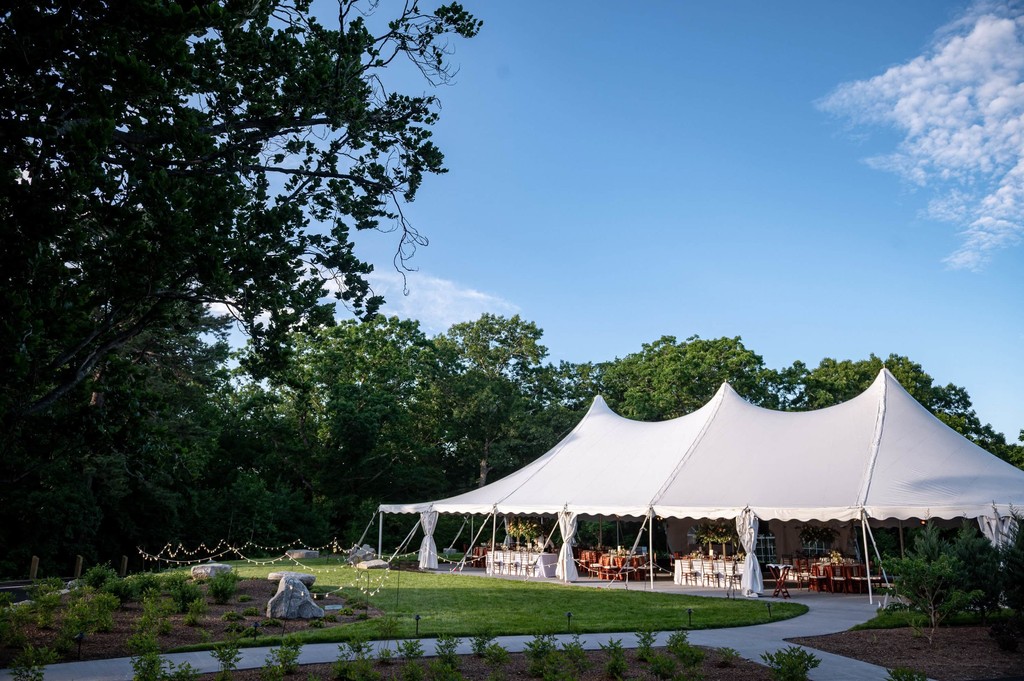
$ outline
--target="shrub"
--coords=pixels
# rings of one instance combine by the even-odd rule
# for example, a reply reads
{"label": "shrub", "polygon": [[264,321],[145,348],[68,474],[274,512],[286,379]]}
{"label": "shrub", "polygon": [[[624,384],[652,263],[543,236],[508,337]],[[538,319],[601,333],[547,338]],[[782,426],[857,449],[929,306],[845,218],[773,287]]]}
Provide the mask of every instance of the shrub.
{"label": "shrub", "polygon": [[282,675],[289,675],[295,673],[298,669],[298,660],[302,646],[302,642],[297,638],[293,636],[287,636],[282,639],[281,645],[277,648],[271,649],[266,659],[267,666],[276,666],[280,671]]}
{"label": "shrub", "polygon": [[258,608],[254,606],[250,606],[242,609],[241,615],[245,617],[252,617],[259,616],[260,612]]}
{"label": "shrub", "polygon": [[479,657],[484,657],[488,649],[494,641],[494,637],[490,633],[485,631],[471,638],[471,647],[473,654]]}
{"label": "shrub", "polygon": [[165,578],[164,585],[178,613],[184,613],[188,611],[189,604],[198,599],[205,598],[201,588],[184,573],[172,573]]}
{"label": "shrub", "polygon": [[188,626],[194,626],[198,625],[206,614],[208,609],[205,599],[199,598],[190,603],[183,622]]}
{"label": "shrub", "polygon": [[649,671],[658,679],[673,679],[677,673],[677,662],[671,657],[662,653],[652,653],[649,660]]}
{"label": "shrub", "polygon": [[820,666],[820,659],[814,655],[796,646],[790,646],[775,653],[764,652],[761,656],[769,668],[772,678],[776,681],[807,681],[809,670]]}
{"label": "shrub", "polygon": [[14,681],[44,681],[44,666],[57,662],[58,656],[55,651],[45,647],[36,648],[28,644],[13,661],[11,675]]}
{"label": "shrub", "polygon": [[248,602],[252,600],[252,596],[248,594],[242,594],[238,596],[237,600],[239,603],[243,603]]}
{"label": "shrub", "polygon": [[399,642],[397,647],[400,655],[407,660],[416,660],[421,658],[424,652],[420,641],[415,639],[411,639]]}
{"label": "shrub", "polygon": [[538,634],[531,641],[527,642],[524,654],[527,661],[527,673],[532,677],[539,678],[543,676],[548,658],[556,651],[555,643],[553,635],[548,634],[546,635]]}
{"label": "shrub", "polygon": [[104,588],[108,582],[119,581],[121,580],[117,572],[108,564],[99,565],[99,564],[88,569],[82,576],[82,581],[85,585],[98,590]]}
{"label": "shrub", "polygon": [[604,670],[607,676],[618,681],[621,681],[629,668],[623,647],[620,639],[612,639],[606,644],[600,644],[600,648],[607,654],[607,659]]}
{"label": "shrub", "polygon": [[582,676],[590,666],[590,661],[586,651],[580,641],[579,634],[574,634],[570,641],[563,644],[561,652],[562,662],[576,677]]}
{"label": "shrub", "polygon": [[401,681],[422,681],[424,674],[423,668],[418,661],[407,661],[402,667],[400,671],[400,677]]}
{"label": "shrub", "polygon": [[704,659],[705,655],[704,651],[690,644],[688,640],[688,635],[686,631],[675,631],[669,637],[666,646],[667,650],[671,653],[686,667],[692,669],[700,666]]}
{"label": "shrub", "polygon": [[218,661],[220,668],[217,677],[218,681],[229,681],[232,677],[232,672],[237,669],[237,665],[241,658],[239,639],[236,637],[230,637],[215,644],[211,652],[214,658]]}
{"label": "shrub", "polygon": [[445,634],[437,636],[435,651],[436,658],[455,671],[459,668],[460,660],[457,649],[461,642],[461,638]]}
{"label": "shrub", "polygon": [[719,649],[718,650],[718,658],[717,666],[721,668],[730,668],[735,666],[740,657],[740,655],[738,651],[730,647],[724,647]]}
{"label": "shrub", "polygon": [[244,619],[243,615],[235,611],[228,611],[222,614],[221,619],[223,621],[229,622],[240,621]]}
{"label": "shrub", "polygon": [[61,591],[65,584],[58,578],[50,578],[36,582],[28,589],[29,597],[32,601],[31,608],[36,620],[37,627],[48,629],[54,625],[57,611],[60,607],[62,600]]}
{"label": "shrub", "polygon": [[171,626],[169,617],[174,611],[174,605],[170,600],[150,591],[142,602],[142,614],[136,622],[136,631],[142,633],[155,633],[164,634],[169,633]]}
{"label": "shrub", "polygon": [[240,580],[239,575],[232,571],[218,573],[208,580],[208,591],[210,595],[217,604],[225,604],[233,598],[237,590],[237,585]]}
{"label": "shrub", "polygon": [[426,672],[426,676],[429,681],[461,681],[463,677],[457,669],[450,666],[441,659],[435,658],[429,661]]}
{"label": "shrub", "polygon": [[393,616],[385,616],[376,621],[378,637],[383,640],[390,640],[397,636],[399,626],[399,622],[397,618]]}
{"label": "shrub", "polygon": [[108,582],[104,589],[116,595],[122,602],[133,601],[140,601],[147,595],[151,593],[160,593],[163,582],[160,576],[154,573],[138,573],[114,582]]}
{"label": "shrub", "polygon": [[653,655],[653,645],[655,641],[655,634],[652,630],[647,629],[640,630],[635,633],[637,643],[636,648],[636,657],[640,660],[648,663]]}

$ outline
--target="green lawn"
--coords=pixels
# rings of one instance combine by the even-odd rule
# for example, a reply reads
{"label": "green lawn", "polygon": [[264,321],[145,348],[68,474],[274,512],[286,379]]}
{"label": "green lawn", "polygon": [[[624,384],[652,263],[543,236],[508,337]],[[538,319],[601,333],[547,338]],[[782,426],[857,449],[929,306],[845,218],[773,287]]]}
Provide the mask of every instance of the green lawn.
{"label": "green lawn", "polygon": [[[519,580],[514,581],[476,576],[394,571],[360,571],[328,559],[304,561],[306,568],[283,565],[257,566],[241,562],[231,563],[242,577],[265,578],[268,572],[282,570],[311,571],[318,575],[314,591],[339,589],[344,597],[359,603],[369,591],[371,605],[398,621],[397,637],[414,637],[416,630],[415,615],[420,615],[419,634],[427,637],[445,634],[464,637],[485,633],[493,635],[530,635],[568,632],[568,612],[572,613],[572,632],[632,632],[645,629],[660,630],[696,629],[744,626],[768,622],[766,601],[699,597],[646,592],[639,588],[627,590],[574,586]],[[344,627],[302,631],[305,642],[325,642],[345,640],[354,636],[378,637],[379,621],[369,620]],[[784,619],[803,614],[808,609],[801,604],[772,602],[771,618]],[[274,642],[269,638],[258,641],[265,644]]]}

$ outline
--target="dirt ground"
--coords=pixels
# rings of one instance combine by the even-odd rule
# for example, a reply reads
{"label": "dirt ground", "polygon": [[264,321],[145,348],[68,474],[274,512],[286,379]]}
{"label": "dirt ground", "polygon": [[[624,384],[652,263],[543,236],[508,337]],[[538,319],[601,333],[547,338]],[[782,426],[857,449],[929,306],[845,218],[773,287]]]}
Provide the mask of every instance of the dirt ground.
{"label": "dirt ground", "polygon": [[[939,629],[932,644],[922,634],[911,629],[860,631],[793,639],[794,643],[888,667],[905,666],[925,673],[928,677],[942,681],[972,681],[1024,677],[1024,649],[1011,653],[1001,651],[984,626]],[[191,644],[218,641],[230,636],[232,627],[253,630],[253,623],[262,621],[266,604],[276,591],[276,583],[265,580],[244,580],[238,583],[238,591],[231,603],[224,605],[210,603],[208,613],[198,626],[185,626],[183,614],[171,616],[171,633],[159,636],[159,644],[164,651]],[[84,660],[131,656],[126,643],[141,612],[141,605],[134,603],[116,613],[114,631],[87,635],[82,644],[80,657]],[[717,651],[709,650],[701,673],[707,681],[742,678],[754,681],[767,681],[771,678],[766,667],[744,660],[724,661]],[[460,670],[464,678],[475,681],[488,678],[492,670],[479,658],[467,656],[462,658]],[[522,655],[514,654],[504,669],[507,679],[526,679],[526,662]],[[362,611],[331,610],[337,621],[323,621],[323,627],[343,626],[365,616]],[[656,678],[647,670],[647,665],[635,660],[634,651],[626,650],[631,669],[627,678],[643,680]],[[303,678],[333,679],[331,665],[310,665],[302,668],[299,673]],[[604,678],[605,652],[590,652],[590,678]],[[35,645],[51,645],[55,631],[31,628],[28,640]],[[274,633],[290,633],[310,627],[308,622],[290,621],[268,631]],[[241,614],[244,609],[254,607],[261,614],[244,616],[235,622],[223,621],[223,615],[230,611]],[[384,678],[398,678],[401,663],[376,666]],[[237,672],[234,677],[240,681],[259,681],[257,669]],[[0,649],[0,666],[9,667],[16,650]],[[331,596],[318,599],[318,605],[346,605],[340,597]],[[78,659],[77,649],[67,659]],[[369,617],[378,615],[370,609]]]}

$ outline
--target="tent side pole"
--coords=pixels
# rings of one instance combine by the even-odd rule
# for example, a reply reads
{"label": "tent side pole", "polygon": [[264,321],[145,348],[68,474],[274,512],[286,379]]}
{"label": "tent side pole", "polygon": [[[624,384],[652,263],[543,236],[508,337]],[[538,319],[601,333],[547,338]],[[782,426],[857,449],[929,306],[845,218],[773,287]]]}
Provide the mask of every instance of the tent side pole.
{"label": "tent side pole", "polygon": [[377,557],[380,557],[382,553],[383,537],[383,523],[384,513],[381,511],[379,515],[378,545]]}
{"label": "tent side pole", "polygon": [[[495,550],[496,530],[496,521],[497,513],[495,507],[492,511],[492,535],[490,549],[491,558],[489,571],[492,571],[495,558],[494,554]],[[493,572],[488,573],[493,574]]]}
{"label": "tent side pole", "polygon": [[654,516],[653,507],[649,511],[649,538],[648,555],[650,562],[649,574],[650,578],[650,585],[653,593],[654,588],[654,572],[656,565],[654,551],[653,547],[654,543],[653,530]]}
{"label": "tent side pole", "polygon": [[862,508],[861,513],[862,531],[864,554],[865,566],[867,581],[869,600],[869,604],[873,604],[873,597],[869,551],[868,546],[867,527],[868,519],[866,513]]}

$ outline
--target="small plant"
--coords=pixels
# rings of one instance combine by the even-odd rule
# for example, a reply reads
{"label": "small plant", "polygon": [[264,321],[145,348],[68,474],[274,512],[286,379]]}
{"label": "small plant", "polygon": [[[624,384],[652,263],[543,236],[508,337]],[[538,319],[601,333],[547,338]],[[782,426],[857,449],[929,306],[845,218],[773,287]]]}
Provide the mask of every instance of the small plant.
{"label": "small plant", "polygon": [[500,643],[492,642],[486,648],[483,652],[482,657],[489,666],[496,669],[502,667],[508,663],[510,658],[509,651],[503,647]]}
{"label": "small plant", "polygon": [[478,657],[484,657],[488,649],[494,642],[494,637],[489,632],[485,631],[470,638],[472,653]]}
{"label": "small plant", "polygon": [[524,653],[527,660],[527,673],[532,677],[541,678],[544,674],[548,659],[556,650],[554,636],[549,634],[538,634],[531,641],[527,642]]}
{"label": "small plant", "polygon": [[578,634],[574,634],[570,641],[563,644],[561,652],[562,660],[564,666],[568,667],[575,677],[582,677],[590,666],[590,661],[586,651],[581,642]]}
{"label": "small plant", "polygon": [[108,582],[120,580],[118,573],[108,564],[99,565],[99,564],[86,570],[81,579],[83,584],[97,590],[103,589]]}
{"label": "small plant", "polygon": [[399,622],[397,618],[393,616],[386,616],[377,620],[376,624],[378,637],[383,640],[388,640],[396,638],[399,628]]}
{"label": "small plant", "polygon": [[610,639],[607,644],[600,644],[600,648],[606,653],[607,657],[604,669],[605,673],[609,678],[621,681],[624,677],[629,667],[622,644],[620,639]]}
{"label": "small plant", "polygon": [[417,660],[423,657],[424,652],[421,642],[416,639],[410,639],[399,642],[397,647],[400,656],[407,660]]}
{"label": "small plant", "polygon": [[[281,675],[289,675],[295,673],[298,669],[298,660],[302,646],[301,640],[293,636],[287,636],[282,639],[281,645],[277,648],[271,649],[266,659],[266,664],[264,668],[269,667],[275,667],[279,670]],[[272,675],[275,672],[267,672]]]}
{"label": "small plant", "polygon": [[928,681],[925,674],[906,667],[896,667],[889,670],[885,681]]}
{"label": "small plant", "polygon": [[653,645],[655,641],[655,633],[649,629],[643,629],[635,633],[637,643],[636,648],[636,658],[648,663],[653,655]]}
{"label": "small plant", "polygon": [[252,596],[248,594],[242,594],[237,597],[237,602],[242,603],[244,603],[252,601]]}
{"label": "small plant", "polygon": [[669,637],[666,646],[667,650],[678,659],[683,666],[689,669],[694,669],[700,666],[704,659],[705,655],[704,651],[690,644],[688,640],[688,635],[686,631],[675,631]]}
{"label": "small plant", "polygon": [[450,666],[440,659],[434,657],[429,663],[427,667],[426,676],[429,681],[461,681],[463,678],[460,672],[456,669]]}
{"label": "small plant", "polygon": [[188,626],[198,626],[207,612],[207,606],[206,601],[202,598],[198,598],[191,602],[184,618],[184,623]]}
{"label": "small plant", "polygon": [[422,681],[425,675],[423,668],[418,661],[407,661],[401,668],[399,678],[403,681]]}
{"label": "small plant", "polygon": [[319,629],[325,627],[324,622],[322,618],[317,618],[309,621],[308,626],[311,628],[315,628]]}
{"label": "small plant", "polygon": [[241,615],[245,617],[254,617],[259,616],[260,612],[258,608],[254,606],[250,606],[242,609]]}
{"label": "small plant", "polygon": [[718,649],[718,659],[717,666],[721,668],[728,668],[735,667],[741,656],[738,651],[730,647],[726,647]]}
{"label": "small plant", "polygon": [[237,585],[240,577],[236,572],[219,572],[208,580],[208,591],[211,597],[218,604],[226,604],[233,598],[237,590]]}
{"label": "small plant", "polygon": [[380,664],[384,666],[389,666],[392,662],[394,658],[394,651],[389,647],[380,647],[377,654],[377,659]]}
{"label": "small plant", "polygon": [[171,630],[170,616],[174,611],[174,603],[169,599],[165,598],[154,592],[150,592],[142,600],[142,614],[136,623],[136,631],[142,633],[168,634]]}
{"label": "small plant", "polygon": [[774,653],[765,652],[761,656],[770,669],[771,676],[776,681],[806,681],[810,670],[820,665],[820,658],[796,646],[790,646]]}
{"label": "small plant", "polygon": [[334,678],[347,681],[375,681],[382,676],[374,668],[373,660],[369,657],[373,647],[364,639],[353,639],[339,646],[339,657],[332,667]]}
{"label": "small plant", "polygon": [[36,625],[43,629],[50,629],[54,625],[57,611],[60,607],[62,598],[60,593],[63,587],[63,582],[57,578],[51,578],[35,582],[28,590],[31,601],[31,608],[36,620]]}
{"label": "small plant", "polygon": [[230,637],[215,644],[212,649],[211,653],[218,663],[220,667],[217,677],[218,681],[230,681],[233,671],[237,669],[237,665],[241,658],[239,638],[235,637]]}
{"label": "small plant", "polygon": [[457,651],[458,647],[461,642],[461,638],[445,634],[437,636],[435,651],[436,658],[455,671],[459,668],[460,658]]}
{"label": "small plant", "polygon": [[244,619],[243,615],[235,611],[228,611],[223,613],[221,617],[222,621],[230,622],[239,621]]}
{"label": "small plant", "polygon": [[652,653],[649,660],[649,671],[658,679],[672,679],[676,677],[678,670],[677,661],[670,656],[663,653]]}
{"label": "small plant", "polygon": [[45,647],[36,648],[28,644],[13,661],[11,674],[14,681],[44,681],[44,666],[57,662],[58,658],[56,651]]}
{"label": "small plant", "polygon": [[189,604],[198,598],[204,598],[204,595],[200,587],[185,573],[172,573],[164,577],[163,585],[175,606],[175,611],[179,613],[183,613],[187,612]]}

